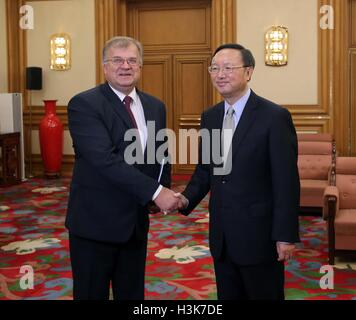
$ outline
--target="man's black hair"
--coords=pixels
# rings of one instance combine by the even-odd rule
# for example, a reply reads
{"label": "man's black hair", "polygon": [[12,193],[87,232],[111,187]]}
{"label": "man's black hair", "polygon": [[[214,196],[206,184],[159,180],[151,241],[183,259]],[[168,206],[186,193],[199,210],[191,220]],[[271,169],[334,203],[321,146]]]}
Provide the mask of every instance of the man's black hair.
{"label": "man's black hair", "polygon": [[241,45],[234,43],[227,43],[229,44],[224,44],[218,47],[215,51],[213,55],[213,57],[220,51],[224,49],[234,49],[240,51],[242,55],[242,59],[245,67],[255,67],[255,60],[252,53],[249,49],[247,49]]}

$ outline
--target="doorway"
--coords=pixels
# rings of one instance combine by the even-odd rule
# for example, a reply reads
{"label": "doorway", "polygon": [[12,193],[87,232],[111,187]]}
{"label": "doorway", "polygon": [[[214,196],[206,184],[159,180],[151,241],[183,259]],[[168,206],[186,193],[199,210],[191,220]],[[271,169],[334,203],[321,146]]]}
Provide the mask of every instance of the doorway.
{"label": "doorway", "polygon": [[[179,130],[199,129],[201,113],[208,107],[212,105],[212,88],[208,71],[212,52],[211,43],[211,0],[154,0],[150,1],[144,0],[138,1],[127,1],[127,34],[141,41],[144,48],[144,63],[141,80],[139,86],[142,90],[157,97],[165,102],[167,110],[167,127],[173,130],[177,139],[176,144],[177,148],[176,159],[178,163],[179,156]],[[198,152],[197,148],[190,149],[190,140],[182,151],[186,153],[187,163],[173,165],[173,173],[178,174],[191,173],[195,167]]]}

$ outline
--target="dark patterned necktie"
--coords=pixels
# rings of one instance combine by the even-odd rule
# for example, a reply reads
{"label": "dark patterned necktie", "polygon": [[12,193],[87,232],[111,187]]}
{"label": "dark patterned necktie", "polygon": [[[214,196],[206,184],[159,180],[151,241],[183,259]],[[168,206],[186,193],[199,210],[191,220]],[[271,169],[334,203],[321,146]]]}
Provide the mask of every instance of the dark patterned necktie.
{"label": "dark patterned necktie", "polygon": [[136,121],[132,112],[131,107],[132,98],[129,96],[125,96],[125,99],[124,97],[123,102],[128,113],[131,119],[132,123],[135,128],[138,128]]}

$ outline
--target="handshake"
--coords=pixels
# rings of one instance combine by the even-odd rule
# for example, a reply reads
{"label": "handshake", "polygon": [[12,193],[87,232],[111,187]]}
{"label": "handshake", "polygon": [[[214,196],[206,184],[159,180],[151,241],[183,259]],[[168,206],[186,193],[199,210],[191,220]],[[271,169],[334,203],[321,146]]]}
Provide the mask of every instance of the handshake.
{"label": "handshake", "polygon": [[183,195],[180,193],[176,193],[173,191],[167,188],[163,187],[162,189],[154,201],[156,205],[160,208],[163,213],[166,214],[173,211],[178,210],[184,209],[188,206],[189,202],[187,198]]}

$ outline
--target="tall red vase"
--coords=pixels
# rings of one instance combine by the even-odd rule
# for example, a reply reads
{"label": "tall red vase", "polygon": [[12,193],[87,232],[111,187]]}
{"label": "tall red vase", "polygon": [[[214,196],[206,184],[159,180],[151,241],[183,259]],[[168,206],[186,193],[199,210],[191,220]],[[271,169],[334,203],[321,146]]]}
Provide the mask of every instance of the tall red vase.
{"label": "tall red vase", "polygon": [[41,121],[39,127],[40,149],[45,171],[45,177],[52,178],[59,177],[60,175],[62,161],[63,147],[63,126],[60,120],[56,114],[56,104],[57,100],[44,100],[45,110],[45,116]]}

